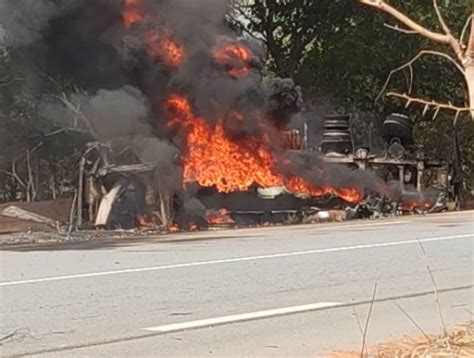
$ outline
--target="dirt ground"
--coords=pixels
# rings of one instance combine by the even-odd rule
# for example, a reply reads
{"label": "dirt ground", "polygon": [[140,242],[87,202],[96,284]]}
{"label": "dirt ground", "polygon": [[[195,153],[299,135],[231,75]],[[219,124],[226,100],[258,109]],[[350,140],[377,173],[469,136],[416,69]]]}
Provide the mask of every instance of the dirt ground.
{"label": "dirt ground", "polygon": [[[10,206],[16,206],[22,209],[33,212],[58,221],[61,222],[66,222],[69,220],[69,216],[72,199],[60,199],[52,201],[46,201],[29,203],[25,202],[13,202],[4,204],[0,204],[0,213],[6,208]],[[0,215],[0,234],[7,234],[31,231],[40,232],[51,232],[55,230],[47,225],[39,223],[12,218],[7,217]]]}
{"label": "dirt ground", "polygon": [[432,358],[451,357],[455,358],[466,357],[474,357],[474,322],[459,325],[452,328],[446,336],[434,336],[404,337],[400,339],[378,345],[374,347],[369,347],[368,352],[362,355],[360,352],[342,351],[331,352],[328,357],[335,358],[353,358],[360,357],[387,358]]}
{"label": "dirt ground", "polygon": [[[6,208],[10,206],[16,206],[22,209],[33,212],[63,223],[68,222],[72,199],[68,198],[69,199],[62,199],[29,203],[25,202],[13,202],[2,204],[0,204],[0,213]],[[0,215],[0,235],[6,234],[25,233],[29,231],[34,232],[55,232],[56,230],[44,224],[7,217]],[[464,203],[466,208],[474,208],[474,198],[470,198]]]}

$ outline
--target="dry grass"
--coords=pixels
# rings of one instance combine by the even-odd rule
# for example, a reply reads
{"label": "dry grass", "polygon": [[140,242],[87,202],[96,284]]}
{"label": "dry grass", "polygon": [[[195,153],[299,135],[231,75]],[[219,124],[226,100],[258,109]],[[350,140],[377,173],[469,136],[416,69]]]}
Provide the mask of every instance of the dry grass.
{"label": "dry grass", "polygon": [[[369,355],[365,357],[382,358],[436,358],[453,357],[457,358],[462,357],[474,357],[474,322],[468,324],[457,326],[450,330],[449,334],[445,337],[439,336],[429,336],[430,340],[429,343],[425,337],[407,337],[382,344],[369,348]],[[330,354],[329,357],[334,358],[352,358],[361,357],[360,352],[337,351]]]}

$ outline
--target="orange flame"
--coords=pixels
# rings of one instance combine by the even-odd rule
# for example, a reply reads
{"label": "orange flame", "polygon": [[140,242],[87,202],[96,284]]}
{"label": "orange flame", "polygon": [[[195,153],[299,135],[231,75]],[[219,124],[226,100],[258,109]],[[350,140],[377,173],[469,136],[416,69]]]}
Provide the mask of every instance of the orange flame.
{"label": "orange flame", "polygon": [[176,116],[172,118],[175,120],[179,120],[180,119],[186,121],[192,119],[193,115],[191,107],[187,99],[184,97],[177,94],[171,94],[167,99],[165,103],[166,109]]}
{"label": "orange flame", "polygon": [[169,232],[172,233],[177,233],[181,231],[181,229],[177,224],[173,224],[168,227]]}
{"label": "orange flame", "polygon": [[123,23],[125,28],[128,29],[137,23],[144,21],[147,17],[145,12],[140,9],[140,0],[125,0],[123,15]]}
{"label": "orange flame", "polygon": [[138,217],[138,226],[143,227],[149,227],[153,226],[153,221],[149,216],[145,215]]}
{"label": "orange flame", "polygon": [[[183,62],[184,56],[184,47],[174,39],[171,31],[167,29],[163,29],[159,31],[155,29],[150,29],[145,34],[145,39],[148,46],[148,54],[154,59],[162,62],[169,67],[178,67]],[[148,14],[141,8],[141,0],[125,0],[123,15],[123,23],[125,28],[127,29],[131,28],[134,24],[142,22],[148,18]]]}
{"label": "orange flame", "polygon": [[237,78],[247,75],[251,71],[252,67],[250,63],[252,57],[252,53],[248,48],[241,44],[237,43],[233,43],[222,46],[224,47],[218,46],[214,47],[212,54],[214,61],[218,64],[227,67],[229,76]]}
{"label": "orange flame", "polygon": [[[269,139],[265,138],[247,137],[237,142],[231,140],[227,137],[221,120],[214,125],[210,125],[205,119],[194,115],[190,104],[184,96],[173,94],[165,102],[165,107],[172,116],[169,124],[185,130],[187,151],[182,158],[184,168],[183,173],[183,180],[185,184],[195,182],[204,187],[215,187],[220,192],[246,191],[254,184],[264,187],[280,186],[285,185],[291,192],[307,194],[313,196],[321,196],[327,194],[333,194],[351,203],[358,203],[362,198],[362,194],[358,189],[352,188],[337,189],[329,187],[316,187],[301,177],[293,177],[287,178],[276,171],[277,160],[266,144]],[[236,111],[232,116],[238,121],[243,116]]]}
{"label": "orange flame", "polygon": [[197,224],[193,223],[192,222],[189,226],[189,231],[194,232],[194,231],[198,231],[199,230],[199,226]]}
{"label": "orange flame", "polygon": [[149,30],[146,34],[146,39],[148,46],[148,52],[151,57],[164,63],[166,66],[174,68],[180,66],[184,59],[184,50],[183,46],[176,41],[168,30],[164,30],[160,32],[153,30]]}
{"label": "orange flame", "polygon": [[413,211],[416,209],[422,209],[427,210],[431,208],[434,204],[433,202],[427,201],[419,200],[421,201],[414,202],[416,201],[402,202],[400,206],[400,210],[405,211]]}
{"label": "orange flame", "polygon": [[211,225],[224,225],[235,224],[235,221],[231,218],[230,213],[227,209],[223,208],[222,209],[216,210],[207,210],[205,216],[206,221]]}
{"label": "orange flame", "polygon": [[355,188],[335,188],[328,186],[316,187],[307,181],[303,178],[299,177],[294,177],[285,181],[285,185],[287,189],[291,192],[306,194],[311,196],[316,197],[327,195],[335,195],[339,197],[347,202],[355,204],[362,200],[363,196],[361,191]]}

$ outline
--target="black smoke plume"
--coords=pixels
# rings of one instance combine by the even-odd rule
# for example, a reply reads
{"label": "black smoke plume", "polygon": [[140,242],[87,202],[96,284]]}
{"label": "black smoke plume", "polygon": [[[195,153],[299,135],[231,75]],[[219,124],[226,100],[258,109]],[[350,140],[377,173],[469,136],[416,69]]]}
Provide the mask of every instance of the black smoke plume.
{"label": "black smoke plume", "polygon": [[[224,19],[229,7],[229,0],[134,0],[1,0],[0,5],[0,46],[9,49],[11,65],[30,75],[31,79],[25,90],[39,95],[49,84],[47,77],[73,85],[81,90],[71,95],[71,99],[90,119],[101,138],[138,134],[160,137],[169,144],[163,146],[154,142],[153,147],[164,152],[157,158],[170,166],[176,163],[174,150],[168,150],[173,142],[182,152],[180,138],[172,138],[167,130],[162,104],[168,94],[183,93],[191,101],[194,113],[213,123],[235,110],[245,115],[237,125],[231,120],[224,121],[225,131],[231,139],[238,140],[251,136],[263,136],[257,113],[263,113],[272,125],[267,134],[274,136],[286,128],[294,115],[302,110],[303,103],[301,89],[290,79],[277,79],[265,85],[262,80],[263,49],[236,36],[226,25]],[[344,169],[342,174],[333,168],[328,168],[324,177],[311,170],[315,166],[325,166],[321,159],[314,153],[308,158],[291,156],[291,165],[285,165],[280,169],[292,175],[300,175],[317,185],[349,185],[376,186],[372,176]],[[180,65],[175,67],[151,53],[150,38],[159,42],[163,33],[184,48]],[[246,45],[250,57],[244,61],[217,61],[213,53],[218,47]],[[124,23],[124,13],[128,5],[135,14],[131,21]],[[49,114],[54,116],[55,106],[48,106]],[[57,118],[64,115],[63,109],[57,109]],[[153,150],[143,150],[148,158]],[[249,71],[243,76],[238,76],[241,71]],[[278,152],[283,148],[273,148]]]}

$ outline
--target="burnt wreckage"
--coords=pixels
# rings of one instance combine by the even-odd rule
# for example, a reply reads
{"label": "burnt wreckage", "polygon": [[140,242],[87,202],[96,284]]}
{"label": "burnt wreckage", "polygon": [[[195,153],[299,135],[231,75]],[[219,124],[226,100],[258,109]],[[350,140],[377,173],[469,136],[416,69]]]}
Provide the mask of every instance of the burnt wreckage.
{"label": "burnt wreckage", "polygon": [[[291,129],[293,124],[304,118],[302,90],[290,79],[263,80],[264,50],[260,44],[233,32],[225,21],[229,9],[227,0],[152,0],[123,0],[119,1],[74,0],[66,2],[37,2],[41,19],[28,34],[11,30],[12,42],[20,45],[14,50],[34,60],[34,69],[41,65],[39,82],[49,78],[53,80],[36,88],[61,87],[60,102],[49,100],[42,106],[47,115],[69,124],[96,141],[88,145],[79,164],[77,207],[77,226],[109,229],[147,227],[172,230],[191,229],[213,225],[250,225],[271,222],[308,222],[326,210],[335,209],[345,217],[369,217],[407,211],[431,211],[444,209],[448,199],[449,175],[459,187],[459,177],[449,172],[446,163],[425,158],[414,146],[410,120],[399,115],[388,116],[383,126],[385,146],[383,150],[356,147],[352,138],[350,117],[341,115],[326,116],[322,131],[308,130],[317,120],[307,120],[307,126]],[[30,14],[28,5],[10,1],[6,6],[16,13],[18,9]],[[323,137],[315,146],[315,137]]]}
{"label": "burnt wreckage", "polygon": [[[183,185],[181,173],[171,175],[158,163],[143,161],[128,138],[119,138],[105,142],[89,143],[80,163],[79,174],[78,227],[92,226],[107,229],[166,226],[170,230],[191,230],[213,226],[255,225],[270,222],[307,222],[319,212],[329,210],[344,210],[344,218],[367,218],[411,212],[433,212],[445,210],[449,199],[455,195],[452,188],[450,166],[444,161],[427,158],[417,149],[413,139],[412,124],[408,117],[398,114],[388,115],[383,123],[384,149],[354,148],[349,115],[332,114],[324,117],[322,139],[317,147],[308,147],[307,125],[301,130],[295,129],[284,131],[287,152],[299,158],[315,157],[323,161],[326,169],[349,168],[351,172],[370,172],[384,185],[377,190],[365,189],[362,198],[351,202],[329,192],[314,196],[289,190],[283,186],[263,187],[254,184],[244,191],[220,192],[214,187],[203,187],[196,183]],[[176,152],[175,159],[178,167],[181,159]],[[147,138],[152,141],[157,138]],[[175,184],[169,185],[170,180]]]}
{"label": "burnt wreckage", "polygon": [[[165,1],[126,0],[117,2],[85,0],[64,9],[60,18],[50,24],[45,42],[54,50],[46,53],[54,58],[45,63],[59,63],[53,70],[76,80],[89,90],[80,96],[72,96],[86,120],[97,141],[88,145],[79,165],[77,212],[79,227],[91,226],[101,228],[165,227],[169,230],[192,229],[215,225],[250,225],[271,222],[304,222],[323,210],[338,209],[347,217],[367,217],[413,210],[437,210],[445,206],[437,193],[447,187],[448,169],[447,164],[426,159],[415,149],[409,119],[395,115],[388,118],[384,123],[386,148],[379,153],[372,149],[354,148],[349,116],[329,116],[325,118],[321,141],[317,146],[309,145],[318,133],[290,126],[302,113],[303,102],[301,90],[291,79],[262,80],[263,49],[256,43],[237,36],[222,21],[228,10],[228,1],[203,0],[195,2],[185,0]],[[96,25],[85,31],[82,25],[92,21]],[[81,58],[81,67],[69,65]],[[75,44],[74,38],[81,39],[81,47]],[[440,186],[440,191],[430,192],[435,187]]]}

